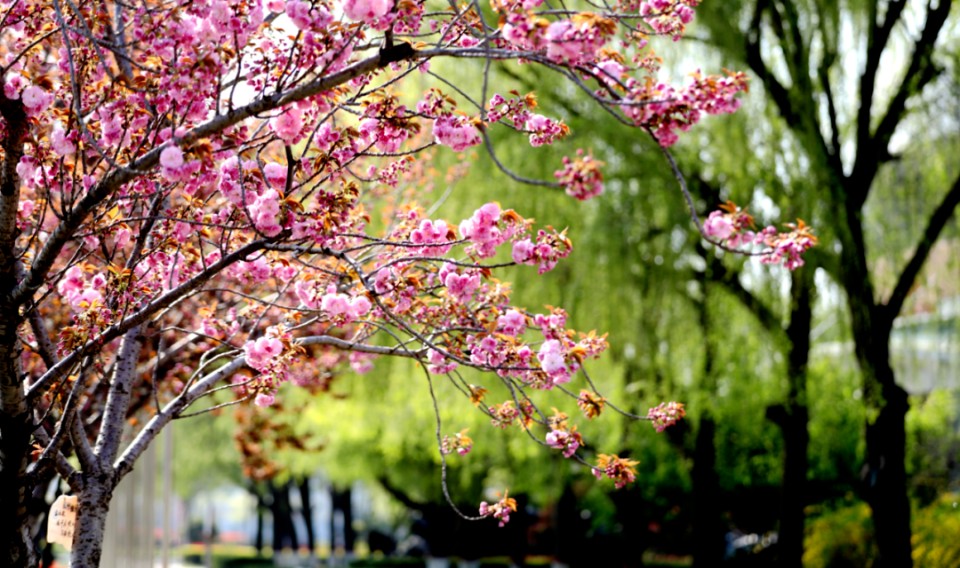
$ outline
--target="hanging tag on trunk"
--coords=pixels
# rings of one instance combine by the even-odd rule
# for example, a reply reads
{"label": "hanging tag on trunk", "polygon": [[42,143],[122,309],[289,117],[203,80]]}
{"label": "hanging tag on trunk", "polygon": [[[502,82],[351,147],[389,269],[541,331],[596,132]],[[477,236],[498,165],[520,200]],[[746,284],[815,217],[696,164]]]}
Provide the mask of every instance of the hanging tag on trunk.
{"label": "hanging tag on trunk", "polygon": [[72,546],[78,508],[78,496],[60,495],[55,501],[49,512],[47,528],[47,542],[54,543],[63,545],[66,549],[70,550]]}

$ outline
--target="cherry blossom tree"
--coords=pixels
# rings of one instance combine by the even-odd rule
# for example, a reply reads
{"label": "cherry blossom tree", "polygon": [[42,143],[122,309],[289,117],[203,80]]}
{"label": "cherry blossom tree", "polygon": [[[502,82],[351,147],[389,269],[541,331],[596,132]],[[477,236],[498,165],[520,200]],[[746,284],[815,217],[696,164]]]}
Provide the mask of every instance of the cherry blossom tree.
{"label": "cherry blossom tree", "polygon": [[[704,114],[733,112],[744,75],[700,76],[680,87],[658,80],[658,57],[647,43],[658,36],[679,37],[693,16],[694,0],[623,1],[570,7],[529,0],[434,4],[419,0],[225,0],[169,1],[7,0],[0,2],[0,151],[0,563],[13,567],[34,566],[35,505],[48,479],[59,478],[80,500],[71,564],[76,568],[98,566],[110,494],[155,437],[172,420],[211,409],[210,400],[269,407],[284,382],[312,388],[341,366],[368,367],[375,356],[406,357],[420,362],[427,377],[448,376],[498,427],[520,426],[542,442],[620,486],[635,479],[632,460],[601,453],[588,458],[573,420],[562,414],[548,416],[537,406],[537,390],[566,391],[588,420],[615,406],[594,389],[583,363],[605,350],[604,336],[568,329],[562,308],[536,312],[511,304],[509,286],[493,277],[498,268],[518,263],[546,273],[573,250],[565,234],[493,202],[458,222],[432,218],[417,202],[427,161],[438,152],[460,152],[482,144],[508,176],[588,199],[603,192],[601,165],[584,151],[558,163],[555,181],[530,180],[500,165],[489,135],[497,129],[528,137],[532,147],[549,144],[568,134],[562,121],[538,113],[535,96],[497,90],[490,68],[508,64],[540,65],[563,76],[605,110],[668,147]],[[754,231],[747,213],[732,204],[700,225],[707,239],[727,248],[755,247],[758,253],[793,268],[814,239],[805,226]],[[510,390],[510,400],[484,401],[486,388],[461,381],[458,367],[482,369]],[[445,455],[469,453],[471,440],[437,422],[437,450]],[[445,59],[476,67],[476,87],[469,89],[443,76]],[[683,416],[682,404],[657,405],[647,417],[659,430]],[[480,504],[478,514],[507,522],[514,504],[505,491],[500,502]]]}

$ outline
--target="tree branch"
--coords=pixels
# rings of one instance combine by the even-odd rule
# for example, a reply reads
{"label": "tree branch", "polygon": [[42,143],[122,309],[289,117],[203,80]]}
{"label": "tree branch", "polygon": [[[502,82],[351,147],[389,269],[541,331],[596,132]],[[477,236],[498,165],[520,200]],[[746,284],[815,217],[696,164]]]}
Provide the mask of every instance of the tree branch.
{"label": "tree branch", "polygon": [[[150,170],[159,163],[160,153],[166,148],[158,145],[128,166],[110,171],[94,185],[77,205],[51,233],[43,247],[37,255],[26,278],[21,281],[12,294],[14,303],[21,303],[27,300],[35,289],[40,287],[63,247],[72,239],[83,222],[99,204],[112,195],[122,186]],[[433,50],[428,54],[410,49],[404,49],[399,45],[390,52],[373,56],[359,61],[338,72],[313,80],[288,91],[262,97],[244,106],[214,117],[190,130],[176,141],[179,146],[186,147],[203,138],[216,134],[247,119],[323,92],[382,67],[402,55],[409,59],[424,58],[446,54],[443,50]]]}
{"label": "tree branch", "polygon": [[[797,9],[789,0],[778,0],[786,13],[786,19],[769,0],[758,0],[749,28],[745,35],[747,63],[760,79],[772,98],[781,116],[798,136],[810,158],[833,170],[834,175],[842,176],[843,172],[839,157],[830,151],[819,124],[817,107],[809,69],[809,51],[800,32]],[[794,87],[788,90],[774,75],[763,59],[761,47],[761,38],[763,31],[763,13],[769,10],[779,44],[784,53]]]}
{"label": "tree branch", "polygon": [[914,254],[901,273],[890,297],[882,308],[889,321],[893,320],[900,312],[904,302],[939,236],[955,210],[960,203],[960,176],[958,176],[953,185],[934,212],[930,219],[925,231],[915,249]]}
{"label": "tree branch", "polygon": [[115,474],[118,481],[132,469],[134,463],[162,429],[205,393],[209,387],[225,379],[246,365],[244,357],[239,357],[225,364],[196,382],[192,387],[183,391],[170,402],[147,423],[117,460],[114,465]]}
{"label": "tree branch", "polygon": [[870,19],[868,29],[866,63],[860,79],[860,104],[857,117],[857,141],[858,155],[860,149],[870,147],[870,134],[873,98],[876,84],[876,78],[882,54],[886,47],[891,32],[894,26],[899,19],[906,4],[906,0],[894,0],[888,4],[886,13],[882,24],[877,23],[878,0],[868,2]]}
{"label": "tree branch", "polygon": [[132,384],[136,376],[136,364],[143,347],[142,332],[145,324],[140,324],[127,331],[120,344],[111,378],[105,407],[101,421],[101,426],[94,451],[100,460],[103,467],[108,467],[115,457],[119,448],[130,400]]}
{"label": "tree branch", "polygon": [[61,360],[40,377],[27,391],[27,400],[32,400],[41,393],[47,384],[62,377],[80,359],[98,350],[102,345],[119,337],[135,326],[144,322],[161,310],[170,306],[199,288],[213,276],[232,264],[242,260],[265,247],[268,242],[259,240],[248,244],[229,254],[177,287],[158,297],[135,313],[103,330],[98,336],[92,339]]}
{"label": "tree branch", "polygon": [[[952,0],[940,0],[936,8],[928,9],[927,18],[921,36],[915,43],[911,59],[904,77],[877,127],[876,131],[863,146],[858,145],[857,156],[854,175],[861,180],[871,180],[881,162],[876,156],[880,156],[885,160],[890,159],[889,143],[897,127],[906,113],[906,104],[909,98],[921,92],[938,74],[938,68],[933,62],[933,51],[938,37],[950,12]],[[859,196],[861,205],[865,200],[869,191],[869,184],[861,183]],[[870,117],[866,118],[869,126]]]}

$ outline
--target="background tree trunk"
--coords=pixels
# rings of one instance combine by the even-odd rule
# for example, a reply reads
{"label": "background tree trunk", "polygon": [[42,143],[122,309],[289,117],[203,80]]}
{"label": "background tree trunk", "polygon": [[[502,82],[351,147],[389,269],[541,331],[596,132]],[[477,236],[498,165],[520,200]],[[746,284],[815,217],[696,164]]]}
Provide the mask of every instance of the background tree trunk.
{"label": "background tree trunk", "polygon": [[780,524],[778,536],[778,560],[780,566],[801,568],[804,548],[805,524],[805,512],[807,488],[809,432],[808,428],[809,418],[807,391],[807,369],[809,360],[813,297],[815,292],[814,271],[811,267],[793,272],[791,291],[791,316],[787,331],[789,346],[787,378],[789,382],[786,404],[774,408],[767,416],[781,427],[784,441],[784,464],[780,508]]}
{"label": "background tree trunk", "polygon": [[310,478],[304,477],[297,483],[302,507],[301,513],[305,524],[306,534],[306,543],[310,555],[315,554],[316,549],[315,534],[313,522],[313,511],[310,484]]}
{"label": "background tree trunk", "polygon": [[710,413],[706,412],[700,419],[696,436],[692,475],[693,497],[693,531],[692,540],[694,551],[694,559],[693,566],[697,568],[708,568],[717,566],[722,562],[725,550],[724,527],[721,518],[721,489],[716,468],[715,423]]}
{"label": "background tree trunk", "polygon": [[887,363],[886,367],[891,381],[885,382],[882,392],[884,401],[875,420],[866,424],[866,440],[867,460],[863,472],[866,498],[873,512],[875,535],[880,553],[877,568],[912,566],[912,557],[910,517],[911,513],[907,490],[907,478],[905,466],[906,454],[905,416],[909,407],[906,391],[892,382],[893,374]]}

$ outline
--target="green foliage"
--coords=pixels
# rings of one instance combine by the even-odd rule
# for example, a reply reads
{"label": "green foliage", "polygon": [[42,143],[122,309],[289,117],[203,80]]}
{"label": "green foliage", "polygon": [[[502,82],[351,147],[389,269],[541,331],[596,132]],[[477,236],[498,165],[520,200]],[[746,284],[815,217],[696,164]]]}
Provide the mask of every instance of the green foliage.
{"label": "green foliage", "polygon": [[906,424],[908,440],[907,471],[911,478],[911,489],[921,504],[927,504],[947,490],[951,479],[951,471],[960,448],[960,433],[958,433],[957,394],[949,391],[934,391],[923,397],[912,397],[910,410],[906,418]]}
{"label": "green foliage", "polygon": [[[874,565],[877,551],[868,504],[858,502],[826,513],[808,522],[803,561],[806,568],[840,568],[847,567],[868,568]],[[960,540],[956,539],[960,531],[960,511],[958,505],[960,493],[945,493],[929,506],[914,511],[912,515],[912,555],[915,566],[926,568],[952,568],[960,565]]]}
{"label": "green foliage", "polygon": [[[240,464],[240,456],[233,442],[235,423],[230,412],[221,414],[206,414],[174,423],[172,427],[172,434],[174,441],[175,464],[174,489],[180,496],[189,497],[202,490],[214,488],[226,483],[242,483],[242,474]],[[162,460],[158,460],[158,467],[162,467]]]}
{"label": "green foliage", "polygon": [[876,548],[869,506],[862,502],[826,513],[808,523],[803,563],[806,568],[870,568],[876,555]]}
{"label": "green foliage", "polygon": [[809,424],[810,444],[808,452],[809,460],[809,478],[836,491],[842,492],[851,489],[858,479],[860,467],[865,450],[864,430],[865,412],[858,387],[857,370],[852,363],[845,364],[835,356],[815,355],[808,370],[810,423]]}
{"label": "green foliage", "polygon": [[913,552],[913,559],[915,566],[926,568],[952,568],[960,565],[960,541],[957,537],[960,533],[960,511],[958,507],[959,493],[943,494],[938,500],[915,515],[912,540]]}
{"label": "green foliage", "polygon": [[[211,550],[212,568],[255,568],[274,566],[274,559],[261,557],[253,547],[237,545],[214,544]],[[204,545],[192,544],[180,548],[178,552],[186,563],[201,566],[206,565],[206,550]]]}

